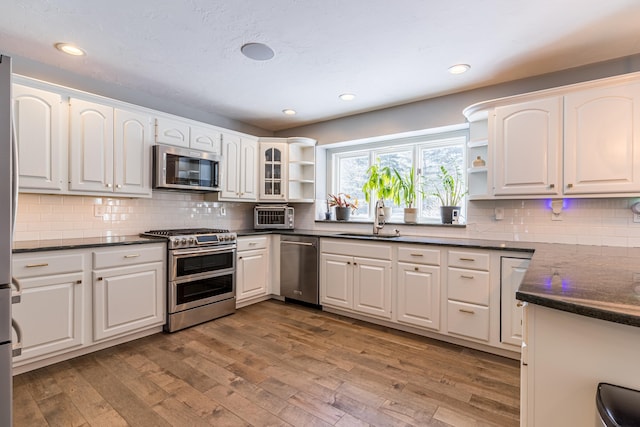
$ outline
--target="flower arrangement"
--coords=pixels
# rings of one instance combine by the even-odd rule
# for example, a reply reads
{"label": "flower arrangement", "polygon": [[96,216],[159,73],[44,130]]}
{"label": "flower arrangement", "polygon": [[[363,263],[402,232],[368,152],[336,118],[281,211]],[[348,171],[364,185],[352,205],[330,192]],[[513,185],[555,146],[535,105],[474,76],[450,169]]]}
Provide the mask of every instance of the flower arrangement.
{"label": "flower arrangement", "polygon": [[353,213],[358,209],[358,202],[357,198],[353,198],[349,195],[344,193],[338,193],[337,195],[331,194],[328,195],[328,202],[330,207],[350,208]]}
{"label": "flower arrangement", "polygon": [[445,167],[441,165],[436,182],[432,184],[433,190],[430,194],[438,198],[442,206],[458,206],[466,192],[463,188],[462,176],[457,166],[455,169],[454,174],[450,173]]}

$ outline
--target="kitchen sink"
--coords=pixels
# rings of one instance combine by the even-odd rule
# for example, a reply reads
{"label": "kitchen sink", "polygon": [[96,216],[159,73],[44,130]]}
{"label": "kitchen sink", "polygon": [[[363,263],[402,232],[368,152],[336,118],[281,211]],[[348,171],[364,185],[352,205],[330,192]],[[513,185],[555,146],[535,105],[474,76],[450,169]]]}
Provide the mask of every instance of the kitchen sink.
{"label": "kitchen sink", "polygon": [[373,238],[390,239],[400,237],[399,235],[395,234],[377,234],[361,232],[360,233],[356,232],[349,232],[345,233],[339,233],[336,235],[347,237],[362,237]]}

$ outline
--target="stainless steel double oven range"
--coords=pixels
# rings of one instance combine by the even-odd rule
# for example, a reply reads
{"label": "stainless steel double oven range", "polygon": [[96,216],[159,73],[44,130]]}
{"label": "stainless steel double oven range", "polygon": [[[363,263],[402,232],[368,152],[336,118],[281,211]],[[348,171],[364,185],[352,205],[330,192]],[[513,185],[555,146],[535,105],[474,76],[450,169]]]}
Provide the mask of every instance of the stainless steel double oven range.
{"label": "stainless steel double oven range", "polygon": [[201,228],[201,229],[153,230],[141,234],[144,236],[167,238],[168,255],[167,260],[167,321],[164,328],[166,332],[172,332],[230,314],[235,312],[236,234],[226,230]]}

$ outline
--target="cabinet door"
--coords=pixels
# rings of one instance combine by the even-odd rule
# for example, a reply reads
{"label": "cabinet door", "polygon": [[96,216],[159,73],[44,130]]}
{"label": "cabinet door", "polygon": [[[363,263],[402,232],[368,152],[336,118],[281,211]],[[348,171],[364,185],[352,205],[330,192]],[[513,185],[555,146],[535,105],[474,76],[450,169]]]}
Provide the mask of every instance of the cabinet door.
{"label": "cabinet door", "polygon": [[113,192],[113,176],[113,108],[108,106],[71,98],[70,105],[70,178],[69,186],[70,190],[101,192]]}
{"label": "cabinet door", "polygon": [[83,313],[83,272],[74,273],[21,279],[22,292],[21,303],[12,305],[12,315],[22,330],[23,336],[23,347],[21,356],[14,358],[15,363],[47,355],[51,355],[78,347],[83,344],[82,332],[85,321]]}
{"label": "cabinet door", "polygon": [[336,307],[349,309],[353,308],[353,270],[352,266],[353,258],[348,256],[329,254],[321,254],[320,265],[320,290],[321,304]]}
{"label": "cabinet door", "polygon": [[155,142],[159,144],[165,144],[189,148],[190,140],[190,129],[189,124],[175,119],[164,117],[160,117],[156,119],[155,128]]}
{"label": "cabinet door", "polygon": [[597,88],[569,94],[565,98],[564,193],[569,194],[614,193],[636,192],[640,191],[640,84],[636,83],[607,88]]}
{"label": "cabinet door", "polygon": [[246,200],[257,200],[258,195],[257,186],[257,164],[258,144],[257,140],[242,138],[240,142],[241,150],[241,159],[239,173],[241,175],[240,184],[240,198]]}
{"label": "cabinet door", "polygon": [[273,201],[286,201],[286,196],[287,178],[286,174],[287,170],[287,143],[260,143],[260,200]]}
{"label": "cabinet door", "polygon": [[231,199],[240,198],[240,171],[241,141],[240,136],[224,134],[222,142],[223,166],[223,174],[222,189],[220,193],[220,198]]}
{"label": "cabinet door", "polygon": [[41,190],[62,191],[61,164],[61,154],[63,139],[61,135],[62,99],[59,94],[53,93],[16,84],[12,86],[16,137],[18,142],[19,158],[20,191],[34,189]]}
{"label": "cabinet door", "polygon": [[152,139],[150,133],[150,116],[140,113],[118,109],[116,109],[114,116],[114,168],[115,192],[121,194],[128,194],[151,197],[150,170],[151,145]]}
{"label": "cabinet door", "polygon": [[190,126],[190,147],[194,149],[220,154],[221,152],[221,133],[215,129],[198,126]]}
{"label": "cabinet door", "polygon": [[93,271],[93,299],[94,303],[93,318],[93,339],[96,341],[120,335],[143,328],[164,323],[165,297],[166,285],[163,262],[155,262],[146,264]]}
{"label": "cabinet door", "polygon": [[503,257],[501,260],[501,342],[514,345],[519,347],[522,341],[523,321],[523,311],[521,306],[518,306],[515,296],[516,291],[520,285],[529,265],[529,260],[525,259],[509,258]]}
{"label": "cabinet door", "polygon": [[438,330],[440,326],[440,267],[403,263],[398,263],[397,290],[398,294],[397,303],[397,320],[402,323]]}
{"label": "cabinet door", "polygon": [[353,309],[357,311],[382,317],[389,319],[391,318],[391,261],[379,260],[355,257],[354,260],[354,267],[353,292],[354,298]]}
{"label": "cabinet door", "polygon": [[267,250],[255,250],[253,251],[246,251],[238,252],[236,282],[236,291],[237,303],[249,298],[266,295],[268,293],[267,272]]}
{"label": "cabinet door", "polygon": [[494,195],[553,195],[560,194],[560,156],[562,144],[561,111],[562,98],[556,97],[495,108],[495,182]]}

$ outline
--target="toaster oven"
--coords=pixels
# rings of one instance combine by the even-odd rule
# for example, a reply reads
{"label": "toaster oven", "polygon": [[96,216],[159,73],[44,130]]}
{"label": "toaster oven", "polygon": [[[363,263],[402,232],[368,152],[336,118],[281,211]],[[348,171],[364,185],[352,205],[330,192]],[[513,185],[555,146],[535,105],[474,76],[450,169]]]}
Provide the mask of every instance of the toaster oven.
{"label": "toaster oven", "polygon": [[294,229],[294,208],[286,205],[259,205],[254,206],[254,229]]}

